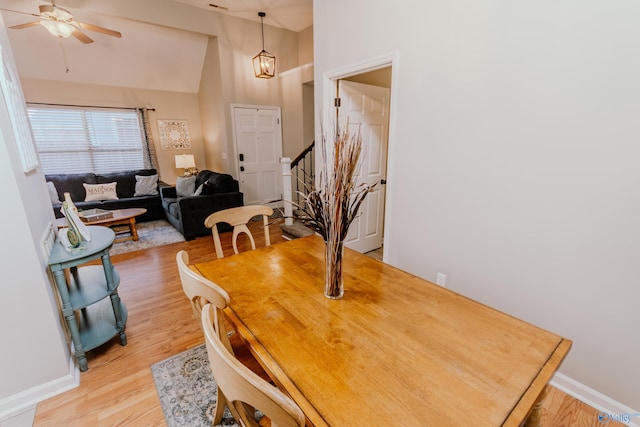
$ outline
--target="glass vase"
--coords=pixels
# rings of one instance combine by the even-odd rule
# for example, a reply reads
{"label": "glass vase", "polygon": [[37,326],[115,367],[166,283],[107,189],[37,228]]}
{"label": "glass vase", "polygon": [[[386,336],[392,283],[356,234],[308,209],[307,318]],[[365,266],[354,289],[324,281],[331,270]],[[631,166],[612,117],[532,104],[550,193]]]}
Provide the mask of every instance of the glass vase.
{"label": "glass vase", "polygon": [[342,274],[343,241],[332,241],[330,240],[325,242],[325,289],[324,293],[327,298],[332,299],[338,299],[342,298],[344,291],[344,286]]}

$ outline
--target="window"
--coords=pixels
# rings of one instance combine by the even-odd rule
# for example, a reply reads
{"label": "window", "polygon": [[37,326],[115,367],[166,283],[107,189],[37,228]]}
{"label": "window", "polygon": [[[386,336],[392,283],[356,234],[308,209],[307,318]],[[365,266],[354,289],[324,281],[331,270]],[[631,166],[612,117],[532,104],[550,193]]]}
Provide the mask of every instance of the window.
{"label": "window", "polygon": [[86,107],[43,106],[28,103],[27,110],[44,174],[69,173],[104,173],[116,171],[141,169],[145,168],[145,154],[146,146],[141,119],[137,111],[129,109],[113,109]]}

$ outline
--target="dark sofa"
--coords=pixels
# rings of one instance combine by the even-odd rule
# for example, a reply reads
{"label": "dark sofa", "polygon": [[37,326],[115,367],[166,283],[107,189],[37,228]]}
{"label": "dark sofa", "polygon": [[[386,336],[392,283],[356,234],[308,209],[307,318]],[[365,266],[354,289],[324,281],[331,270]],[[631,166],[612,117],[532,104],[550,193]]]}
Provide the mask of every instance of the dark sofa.
{"label": "dark sofa", "polygon": [[205,169],[197,174],[193,188],[199,194],[179,196],[175,186],[161,187],[162,204],[167,218],[177,230],[181,232],[187,241],[196,237],[210,234],[211,230],[205,227],[204,220],[212,213],[228,208],[243,206],[243,194],[239,190],[239,184],[231,175],[214,172]]}
{"label": "dark sofa", "polygon": [[[148,195],[134,196],[136,187],[136,175],[149,176],[158,174],[155,169],[143,169],[141,170],[125,171],[102,174],[87,173],[71,174],[55,174],[45,175],[46,181],[53,183],[58,194],[58,201],[64,201],[64,192],[69,192],[72,200],[79,210],[83,210],[97,208],[111,210],[129,208],[144,208],[148,211],[144,214],[135,218],[137,222],[151,221],[166,218],[162,206],[159,188],[157,195]],[[106,184],[116,182],[117,200],[85,201],[86,193],[83,184]],[[52,203],[56,218],[62,217],[61,209],[61,203]],[[164,184],[159,181],[158,188]]]}

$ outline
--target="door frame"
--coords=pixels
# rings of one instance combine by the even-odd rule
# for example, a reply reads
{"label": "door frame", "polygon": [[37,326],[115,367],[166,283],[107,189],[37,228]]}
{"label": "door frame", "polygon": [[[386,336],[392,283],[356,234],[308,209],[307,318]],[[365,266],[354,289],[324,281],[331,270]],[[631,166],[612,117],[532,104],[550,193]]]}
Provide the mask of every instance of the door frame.
{"label": "door frame", "polygon": [[[280,159],[282,156],[283,151],[282,128],[282,112],[280,106],[269,105],[235,104],[230,104],[232,130],[233,152],[233,169],[239,182],[240,182],[240,171],[237,135],[236,133],[235,110],[237,108],[270,110],[277,111],[279,120],[280,134]],[[273,207],[282,207],[282,194],[279,200],[268,204]]]}
{"label": "door frame", "polygon": [[[391,67],[391,82],[389,106],[389,120],[387,154],[387,181],[393,184],[386,187],[385,202],[384,210],[385,214],[383,228],[383,261],[387,263],[391,256],[390,247],[387,243],[388,237],[392,232],[393,205],[395,176],[395,157],[394,150],[396,138],[397,121],[396,114],[397,96],[399,85],[399,52],[391,52],[391,53],[372,58],[327,71],[322,74],[322,93],[321,124],[315,128],[322,132],[322,123],[331,124],[335,122],[335,109],[333,100],[336,96],[337,84],[338,80],[388,67]],[[318,135],[315,140],[319,140],[323,135]],[[316,161],[320,161],[320,156],[316,156]]]}

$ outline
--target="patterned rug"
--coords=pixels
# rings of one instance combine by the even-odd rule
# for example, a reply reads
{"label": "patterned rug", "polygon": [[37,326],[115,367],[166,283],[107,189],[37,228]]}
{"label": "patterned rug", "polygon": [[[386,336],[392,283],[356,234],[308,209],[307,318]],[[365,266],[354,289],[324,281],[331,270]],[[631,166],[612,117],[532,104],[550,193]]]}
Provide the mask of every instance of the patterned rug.
{"label": "patterned rug", "polygon": [[[173,243],[185,241],[184,237],[166,220],[158,220],[146,222],[138,223],[137,228],[139,239],[138,241],[129,240],[122,242],[114,243],[109,254],[113,255],[130,252]],[[116,226],[116,231],[119,229]],[[127,229],[126,225],[124,228]]]}
{"label": "patterned rug", "polygon": [[[217,398],[217,390],[216,383],[211,371],[205,345],[203,344],[150,366],[168,427],[211,427],[213,418],[213,412]],[[238,427],[227,408],[226,407],[222,423],[217,426]]]}

